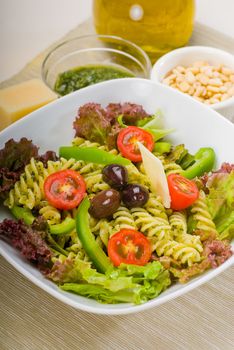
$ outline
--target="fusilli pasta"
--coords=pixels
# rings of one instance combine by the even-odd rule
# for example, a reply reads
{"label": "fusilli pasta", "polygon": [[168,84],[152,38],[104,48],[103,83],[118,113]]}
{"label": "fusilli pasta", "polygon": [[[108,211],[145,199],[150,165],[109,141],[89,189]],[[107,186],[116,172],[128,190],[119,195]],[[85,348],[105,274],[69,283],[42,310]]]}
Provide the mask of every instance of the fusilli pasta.
{"label": "fusilli pasta", "polygon": [[137,225],[134,219],[134,217],[129,209],[123,206],[120,206],[117,211],[113,214],[113,219],[111,222],[112,230],[111,234],[113,234],[117,232],[122,229],[136,229]]}
{"label": "fusilli pasta", "polygon": [[211,236],[218,236],[218,234],[214,223],[212,219],[207,206],[206,201],[205,193],[201,190],[200,191],[198,200],[193,204],[191,209],[192,217],[195,223],[196,227],[194,227],[198,230],[200,230],[204,233],[203,237],[203,240],[207,239]]}
{"label": "fusilli pasta", "polygon": [[199,236],[190,234],[187,233],[187,219],[186,212],[184,211],[178,212],[180,211],[176,211],[171,214],[169,218],[169,221],[171,225],[173,235],[173,239],[178,242],[181,243],[185,244],[196,249],[200,252],[204,251],[203,250],[202,244]]}
{"label": "fusilli pasta", "polygon": [[182,170],[181,166],[175,162],[167,159],[167,157],[160,155],[156,153],[153,154],[158,157],[161,161],[163,165],[166,175],[168,175],[172,173],[180,174]]}
{"label": "fusilli pasta", "polygon": [[182,243],[177,242],[174,240],[168,240],[164,238],[165,239],[159,240],[155,243],[155,249],[159,257],[160,256],[167,256],[172,257],[183,264],[188,264],[188,266],[190,266],[194,263],[200,261],[201,259],[200,253],[194,248]]}

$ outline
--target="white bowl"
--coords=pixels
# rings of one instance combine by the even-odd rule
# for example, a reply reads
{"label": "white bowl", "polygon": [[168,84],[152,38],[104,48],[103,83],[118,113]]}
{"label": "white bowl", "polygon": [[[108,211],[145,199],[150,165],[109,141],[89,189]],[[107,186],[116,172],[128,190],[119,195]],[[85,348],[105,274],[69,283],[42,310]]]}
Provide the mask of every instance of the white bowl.
{"label": "white bowl", "polygon": [[[34,143],[40,146],[40,151],[53,150],[57,151],[60,145],[69,145],[74,135],[72,124],[80,105],[90,101],[100,103],[104,106],[111,102],[133,102],[143,105],[147,112],[154,113],[159,107],[163,112],[166,121],[166,125],[176,129],[171,138],[172,142],[185,144],[190,151],[194,152],[201,147],[209,146],[214,148],[217,155],[217,167],[224,161],[234,162],[234,125],[208,107],[175,90],[148,80],[136,78],[129,78],[109,81],[94,85],[68,95],[53,102],[32,113],[28,116],[15,123],[0,133],[0,149],[9,138],[19,140],[22,136],[32,139]],[[234,256],[216,269],[211,270],[183,285],[177,284],[169,288],[158,297],[142,305],[122,304],[111,305],[101,304],[93,300],[60,290],[57,285],[48,280],[35,268],[22,258],[19,252],[1,240],[0,245],[0,253],[18,270],[31,281],[58,299],[78,309],[99,314],[127,314],[152,308],[181,295],[208,281],[229,267],[234,261]],[[1,209],[0,220],[10,216],[6,209]]]}
{"label": "white bowl", "polygon": [[[207,61],[212,64],[223,64],[230,68],[234,69],[234,56],[231,54],[225,51],[211,47],[201,46],[191,46],[177,49],[170,52],[161,57],[154,65],[151,72],[151,80],[157,82],[161,83],[165,76],[174,68],[179,65],[188,66],[192,63],[196,61]],[[209,106],[213,109],[230,119],[234,118],[234,96],[224,101]]]}

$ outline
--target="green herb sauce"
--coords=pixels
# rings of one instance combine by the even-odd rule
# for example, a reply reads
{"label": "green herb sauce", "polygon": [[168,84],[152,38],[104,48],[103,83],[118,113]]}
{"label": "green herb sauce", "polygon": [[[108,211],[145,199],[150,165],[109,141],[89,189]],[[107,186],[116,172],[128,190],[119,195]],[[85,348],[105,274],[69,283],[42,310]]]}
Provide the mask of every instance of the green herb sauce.
{"label": "green herb sauce", "polygon": [[130,77],[134,77],[134,75],[128,71],[113,66],[101,65],[88,65],[86,66],[80,67],[69,70],[62,73],[58,76],[56,81],[54,90],[62,96],[70,93],[93,84],[101,82],[107,80],[121,78]]}

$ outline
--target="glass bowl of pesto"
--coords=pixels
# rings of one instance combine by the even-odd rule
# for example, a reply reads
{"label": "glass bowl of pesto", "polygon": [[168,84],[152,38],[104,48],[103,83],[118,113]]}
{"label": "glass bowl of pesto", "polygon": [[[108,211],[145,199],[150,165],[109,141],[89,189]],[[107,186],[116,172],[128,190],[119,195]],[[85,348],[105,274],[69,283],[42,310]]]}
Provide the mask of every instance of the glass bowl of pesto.
{"label": "glass bowl of pesto", "polygon": [[98,83],[106,80],[129,77],[134,77],[149,78],[151,70],[151,63],[149,58],[145,52],[139,47],[133,43],[116,36],[100,35],[87,35],[68,40],[60,44],[49,53],[42,64],[42,77],[45,83],[60,96],[62,96],[90,85]]}

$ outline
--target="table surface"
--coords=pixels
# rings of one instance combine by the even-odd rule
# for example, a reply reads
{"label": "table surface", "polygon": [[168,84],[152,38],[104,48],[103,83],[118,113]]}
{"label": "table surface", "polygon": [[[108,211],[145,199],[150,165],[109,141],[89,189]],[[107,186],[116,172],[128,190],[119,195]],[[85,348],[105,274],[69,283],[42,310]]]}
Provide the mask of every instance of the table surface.
{"label": "table surface", "polygon": [[[233,328],[234,324],[233,305],[233,267],[229,269],[208,283],[194,290],[187,294],[158,307],[141,313],[123,316],[105,316],[88,314],[72,308],[55,299],[34,285],[18,272],[2,258],[0,258],[0,274],[1,278],[0,299],[0,350],[68,350],[72,349],[87,350],[139,350],[198,350],[232,350],[234,346],[234,337]],[[204,26],[196,26],[191,44],[199,43],[206,45],[211,42],[215,46],[224,48],[233,52],[234,48],[233,42],[215,32],[207,30]],[[39,75],[41,63],[48,50],[38,56],[13,78],[1,84],[0,88]],[[92,29],[89,21],[74,29],[67,37],[72,37],[78,34],[91,33]]]}
{"label": "table surface", "polygon": [[[228,270],[208,283],[183,296],[151,310],[135,314],[116,316],[108,316],[88,314],[70,307],[55,299],[34,285],[12,267],[0,257],[1,288],[0,295],[0,350],[234,350],[234,337],[233,333],[234,321],[231,307],[234,296],[229,292],[233,290],[233,277],[234,268]],[[11,276],[10,280],[7,273]]]}

